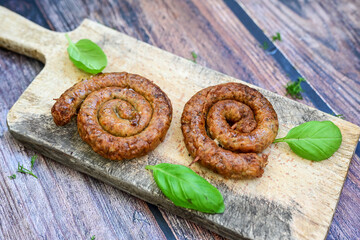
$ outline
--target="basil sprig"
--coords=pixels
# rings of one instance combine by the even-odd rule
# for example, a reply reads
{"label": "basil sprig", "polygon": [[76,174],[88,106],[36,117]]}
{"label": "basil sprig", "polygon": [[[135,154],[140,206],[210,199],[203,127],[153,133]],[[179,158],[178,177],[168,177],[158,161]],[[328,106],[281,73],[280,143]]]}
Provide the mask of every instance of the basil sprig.
{"label": "basil sprig", "polygon": [[306,159],[315,161],[319,161],[327,159],[333,155],[337,151],[341,144],[342,140],[342,135],[340,130],[335,124],[330,121],[311,121],[302,124],[290,130],[287,135],[283,138],[275,139],[274,143],[280,142],[284,142],[288,143],[293,152],[299,156]]}
{"label": "basil sprig", "polygon": [[92,74],[96,74],[102,71],[107,65],[107,58],[105,54],[100,47],[89,39],[80,39],[77,43],[73,43],[67,34],[65,35],[69,43],[67,50],[69,55],[70,60],[74,63],[75,66],[84,71]]}
{"label": "basil sprig", "polygon": [[177,206],[196,210],[207,213],[223,213],[225,209],[223,198],[219,190],[212,185],[189,168],[181,165],[165,163],[162,163],[157,165],[149,165],[145,168],[152,170],[155,181],[158,186],[164,194],[167,197]]}

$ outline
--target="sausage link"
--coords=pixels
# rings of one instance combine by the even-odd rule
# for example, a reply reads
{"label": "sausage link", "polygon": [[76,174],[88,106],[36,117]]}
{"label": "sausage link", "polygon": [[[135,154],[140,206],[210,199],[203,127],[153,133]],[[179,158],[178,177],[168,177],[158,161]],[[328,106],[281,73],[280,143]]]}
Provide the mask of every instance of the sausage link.
{"label": "sausage link", "polygon": [[210,87],[200,91],[193,96],[185,105],[181,120],[181,126],[186,146],[192,157],[202,165],[227,178],[246,178],[261,177],[264,171],[263,169],[266,165],[268,156],[264,154],[259,154],[273,142],[278,132],[278,120],[277,115],[270,102],[258,91],[240,83],[228,83]]}
{"label": "sausage link", "polygon": [[172,119],[172,108],[170,100],[164,92],[156,85],[149,80],[139,75],[123,72],[119,73],[108,73],[96,75],[91,78],[78,83],[63,93],[53,106],[51,111],[55,123],[60,126],[67,124],[78,111],[77,124],[80,137],[91,146],[93,150],[102,156],[109,159],[116,160],[129,159],[142,156],[154,149],[163,141]]}

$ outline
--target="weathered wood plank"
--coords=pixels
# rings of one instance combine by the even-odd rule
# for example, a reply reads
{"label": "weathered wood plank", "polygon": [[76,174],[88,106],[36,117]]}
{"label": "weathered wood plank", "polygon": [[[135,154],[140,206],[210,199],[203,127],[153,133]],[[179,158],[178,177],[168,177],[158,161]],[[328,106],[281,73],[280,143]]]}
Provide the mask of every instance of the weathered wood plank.
{"label": "weathered wood plank", "polygon": [[257,0],[237,0],[244,8],[257,24],[263,29],[265,34],[269,37],[280,31],[282,37],[282,41],[273,42],[289,59],[296,68],[307,80],[326,100],[333,109],[338,113],[344,114],[347,120],[360,125],[360,120],[358,117],[360,113],[360,56],[359,58],[360,46],[358,36],[358,30],[360,27],[360,14],[358,10],[360,7],[360,2],[355,0],[325,1],[303,1],[299,0],[287,1],[277,1],[273,0],[264,2]]}
{"label": "weathered wood plank", "polygon": [[[2,133],[6,132],[8,137],[12,139],[9,135],[5,122],[6,116],[9,109],[32,80],[36,74],[22,78],[19,78],[16,73],[24,67],[23,62],[25,62],[25,65],[30,64],[24,71],[32,70],[32,68],[38,69],[37,74],[42,67],[37,67],[32,64],[38,64],[43,65],[38,62],[5,50],[2,50],[0,60],[4,60],[1,69],[12,68],[12,71],[6,71],[7,75],[0,75],[3,84],[8,84],[9,82],[18,84],[7,87],[1,86],[0,91],[4,90],[1,94],[1,96],[7,96],[9,92],[16,92],[12,98],[4,97],[4,101],[12,100],[10,103],[6,104],[6,111],[2,113],[3,126]],[[178,224],[173,228],[182,229],[177,232],[178,238],[182,239],[186,238],[191,239],[209,239],[212,235],[216,236],[217,235],[191,222],[178,217],[172,214],[168,214],[175,221],[181,222],[180,227]],[[41,25],[48,24],[53,29],[52,23],[49,20],[45,21],[39,13],[36,6],[31,5],[26,1],[21,3],[12,1],[8,2],[1,2],[0,4],[18,12],[33,21]],[[139,221],[146,222],[146,224],[156,225],[156,222],[147,208],[146,203],[141,206],[134,206],[139,209],[133,214],[142,216],[142,219],[136,219],[140,217],[135,217],[135,223]],[[11,144],[3,144],[10,149],[3,149],[3,155],[6,159],[11,153],[11,149],[15,148],[18,146],[22,147],[23,145],[15,140],[15,142],[11,141]],[[117,210],[125,209],[123,210],[129,209],[128,204],[135,205],[131,202],[142,202],[142,200],[136,199],[137,200],[130,201],[125,205],[117,205]],[[160,231],[156,235],[154,231],[144,228],[143,229],[150,233],[156,238],[166,238]],[[131,221],[120,223],[125,226],[132,226],[128,229],[137,229],[137,225]],[[80,174],[77,172],[69,169],[70,172],[67,178],[75,178]],[[102,209],[113,208],[113,206],[107,202],[102,202]],[[43,215],[43,219],[50,223],[55,222],[51,216]],[[121,196],[123,195],[127,196],[129,195],[118,190],[113,190],[113,192]],[[22,157],[18,156],[15,157],[25,161],[29,159],[27,155]],[[62,185],[62,192],[67,192],[67,186]],[[37,201],[42,202],[47,200],[38,196]],[[66,229],[66,232],[72,232],[76,229],[72,228],[70,229]],[[8,62],[7,58],[11,57],[16,60]],[[42,169],[37,169],[37,171],[44,171],[43,174],[47,174],[47,171]],[[57,168],[67,168],[63,166],[56,164]],[[110,226],[107,231],[114,232]],[[9,229],[4,229],[3,233],[6,234]],[[28,237],[34,236],[35,233],[31,233]],[[105,185],[98,181],[97,185]],[[93,216],[89,214],[87,218],[92,218]],[[18,225],[14,229],[19,228],[22,226]],[[75,203],[71,202],[68,204],[72,205]],[[20,82],[19,80],[25,80],[24,82]],[[50,191],[50,189],[45,189],[45,191]],[[78,193],[82,189],[77,189]],[[12,191],[17,191],[16,189],[12,189]],[[114,226],[120,228],[123,226]],[[64,31],[67,29],[59,29]],[[8,215],[12,215],[11,211]],[[27,221],[26,217],[23,221]],[[83,234],[79,236],[85,237]],[[16,164],[12,167],[16,167]],[[98,180],[92,180],[96,182]],[[103,15],[102,17],[106,19]]]}
{"label": "weathered wood plank", "polygon": [[[186,58],[191,58],[191,50],[199,54],[198,63],[256,84],[281,94],[285,94],[284,86],[288,80],[284,72],[278,71],[278,67],[271,57],[265,54],[256,41],[237,20],[222,2],[216,1],[206,3],[201,1],[191,2],[176,1],[170,4],[160,1],[153,1],[107,2],[102,2],[102,4],[90,3],[85,4],[80,2],[65,1],[57,2],[42,2],[39,6],[45,14],[50,25],[59,31],[65,31],[73,29],[81,22],[83,18],[88,17],[144,41]],[[200,239],[207,230],[197,233],[195,225],[168,213],[171,217],[172,229],[181,229],[193,238]],[[82,9],[75,13],[74,8]],[[232,22],[229,29],[227,22]],[[307,105],[313,105],[308,100]],[[258,64],[264,68],[257,68]],[[252,66],[247,66],[250,61]],[[183,231],[178,230],[178,235]],[[184,238],[180,234],[178,238]],[[215,20],[212,15],[217,16]],[[247,41],[247,45],[242,44]]]}
{"label": "weathered wood plank", "polygon": [[[27,168],[30,164],[30,159],[36,152],[29,150],[11,136],[6,125],[6,116],[10,108],[15,102],[43,67],[43,63],[0,48],[0,67],[1,71],[0,82],[0,139],[0,200],[1,204],[0,211],[0,239],[36,239],[40,238],[55,239],[89,239],[93,235],[110,239],[148,239],[149,237],[157,239],[164,239],[165,237],[147,206],[145,202],[120,191],[110,186],[41,156],[36,160],[34,172],[39,176],[38,180],[30,176],[26,176],[16,172],[18,163],[24,164]],[[33,6],[25,2],[22,4],[17,3],[18,10],[37,23],[44,24],[43,20]],[[7,177],[15,173],[17,176],[16,180],[12,180]]]}
{"label": "weathered wood plank", "polygon": [[[277,32],[281,33],[283,41],[275,43],[276,45],[320,94],[336,113],[343,114],[346,119],[359,125],[360,121],[358,117],[360,112],[359,106],[360,92],[360,60],[359,55],[360,47],[357,30],[360,26],[360,16],[358,10],[360,6],[359,1],[328,1],[324,2],[318,1],[251,1],[238,1],[269,38]],[[349,172],[342,193],[329,233],[328,239],[353,239],[360,235],[360,156],[355,155],[350,166]]]}
{"label": "weathered wood plank", "polygon": [[225,238],[219,235],[204,228],[193,222],[173,214],[165,210],[161,210],[161,211],[175,235],[179,240],[195,239],[214,240],[225,240]]}
{"label": "weathered wood plank", "polygon": [[[39,157],[35,164],[34,172],[38,175],[39,179],[16,172],[18,163],[23,164],[27,168],[30,164],[30,159],[36,152],[29,150],[11,136],[6,125],[6,116],[10,108],[30,82],[38,73],[42,67],[40,63],[22,56],[0,49],[1,58],[0,67],[6,70],[2,76],[0,83],[0,98],[2,103],[0,109],[0,152],[1,156],[0,167],[0,200],[1,204],[0,211],[0,239],[12,239],[16,238],[29,239],[36,239],[41,237],[49,239],[88,239],[93,235],[109,239],[148,239],[148,237],[159,239],[165,238],[156,221],[150,212],[145,202],[133,197],[97,180],[63,166],[47,158]],[[17,176],[16,180],[12,180],[7,177],[15,173]]]}
{"label": "weathered wood plank", "polygon": [[[283,95],[287,94],[283,86],[290,80],[270,55],[266,54],[256,41],[246,29],[236,18],[222,1],[175,1],[170,4],[160,0],[152,1],[123,1],[119,2],[113,1],[98,3],[83,3],[70,1],[62,1],[54,4],[51,0],[45,0],[38,6],[44,10],[55,31],[69,31],[76,28],[85,17],[120,31],[138,39],[185,58],[192,59],[191,52],[195,51],[198,55],[198,64],[202,65],[261,87]],[[84,11],[70,11],[74,8],[80,8]],[[312,107],[311,101],[302,101]],[[63,9],[60,13],[58,9]]]}
{"label": "weathered wood plank", "polygon": [[[159,163],[164,161],[186,165],[192,161],[184,148],[183,138],[179,126],[181,112],[186,101],[197,91],[207,86],[238,80],[203,67],[141,42],[91,21],[84,21],[79,28],[70,33],[70,38],[77,39],[89,36],[102,47],[107,55],[110,64],[106,68],[106,72],[127,71],[140,74],[154,81],[168,94],[174,108],[173,121],[166,139],[158,148],[148,155],[132,161],[110,161],[101,157],[92,151],[77,135],[74,121],[68,126],[60,128],[55,125],[49,112],[52,103],[49,101],[86,75],[74,67],[64,50],[67,44],[63,34],[45,31],[31,23],[2,9],[4,26],[1,30],[0,40],[3,45],[16,51],[22,52],[41,59],[46,59],[46,66],[11,109],[7,118],[9,129],[14,136],[44,154],[66,165],[90,175],[132,194],[192,220],[225,236],[233,238],[243,237],[256,238],[295,238],[320,239],[324,238],[331,220],[355,145],[359,137],[360,128],[354,125],[265,90],[259,89],[272,103],[278,114],[281,126],[279,136],[284,136],[290,128],[305,121],[316,120],[331,120],[339,126],[344,137],[342,146],[330,160],[314,164],[303,160],[291,152],[286,144],[277,144],[270,147],[271,153],[269,163],[264,177],[256,180],[240,181],[225,179],[196,164],[192,168],[213,182],[223,194],[227,208],[224,214],[214,215],[204,214],[176,207],[160,193],[151,176],[145,169],[146,165]],[[31,29],[32,36],[24,41],[23,37],[30,34],[26,29]],[[297,180],[302,179],[301,185]]]}
{"label": "weathered wood plank", "polygon": [[[147,4],[139,4],[139,2],[121,3],[121,8],[115,3],[104,2],[102,6],[93,6],[97,4],[80,5],[70,2],[61,1],[61,3],[43,2],[38,3],[41,7],[46,16],[47,12],[52,12],[46,21],[51,25],[56,24],[68,26],[73,29],[76,25],[71,26],[71,21],[79,21],[88,14],[98,21],[104,21],[106,25],[128,32],[139,39],[156,39],[152,44],[159,46],[184,57],[191,58],[190,52],[198,48],[202,49],[199,54],[199,63],[246,80],[250,75],[247,71],[246,64],[238,61],[247,50],[246,48],[241,49],[237,49],[235,53],[228,49],[228,44],[211,43],[207,45],[208,38],[218,31],[213,26],[212,16],[208,16],[205,22],[200,10],[195,14],[191,13],[193,5],[198,5],[199,10],[203,8],[196,2],[195,3],[190,2],[186,4],[175,5],[155,2],[155,9]],[[210,3],[210,15],[226,15],[219,19],[213,18],[222,23],[216,28],[227,28],[227,23],[231,21],[231,25],[240,25],[233,16],[230,18],[225,18],[229,12],[226,8],[216,8],[222,3]],[[222,38],[231,38],[232,31],[227,30],[221,30]],[[276,78],[261,79],[267,81],[274,85],[278,83]],[[166,25],[163,21],[169,21],[174,24],[169,24],[165,27],[152,30],[157,26]],[[172,27],[181,19],[181,29],[179,30]],[[207,54],[214,49],[217,49],[224,54]],[[258,60],[260,65],[269,59],[260,56]],[[205,31],[201,28],[209,29],[204,34],[197,36],[198,31]],[[240,39],[252,37],[247,34],[240,34]],[[72,15],[71,9],[78,8],[77,14]],[[282,77],[280,86],[287,81],[285,77]],[[251,74],[264,74],[251,70]],[[142,17],[146,14],[154,15],[149,17]],[[191,23],[199,20],[201,24]],[[150,37],[145,34],[150,30]],[[150,14],[148,9],[154,10]],[[236,44],[242,45],[240,41]],[[227,55],[234,55],[234,58]],[[254,45],[258,45],[254,40]]]}

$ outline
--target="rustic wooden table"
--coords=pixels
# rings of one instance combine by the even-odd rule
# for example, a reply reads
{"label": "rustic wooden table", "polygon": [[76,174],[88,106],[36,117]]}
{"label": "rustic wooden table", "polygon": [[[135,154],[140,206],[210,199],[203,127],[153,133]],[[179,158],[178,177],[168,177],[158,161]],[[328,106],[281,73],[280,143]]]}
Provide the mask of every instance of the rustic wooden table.
{"label": "rustic wooden table", "polygon": [[[286,95],[284,84],[301,76],[306,78],[303,103],[329,113],[343,114],[346,120],[359,125],[360,73],[360,48],[358,30],[360,26],[360,2],[355,0],[321,1],[262,1],[258,0],[176,1],[114,1],[108,0],[101,3],[88,3],[77,1],[32,0],[28,1],[6,1],[0,0],[0,4],[45,27],[55,31],[69,31],[77,27],[84,18],[89,18],[153,45],[183,57],[191,59],[192,50],[198,54],[198,63],[280,94]],[[0,155],[0,239],[90,239],[94,234],[98,240],[106,233],[111,233],[114,239],[210,239],[222,239],[220,236],[94,179],[41,156],[36,160],[34,171],[40,179],[18,174],[14,181],[7,177],[16,172],[18,163],[27,165],[35,152],[26,148],[9,134],[6,124],[7,112],[43,66],[40,62],[0,48]],[[360,235],[360,148],[358,147],[352,161],[327,239],[357,239]],[[276,32],[280,32],[283,40],[272,44],[269,40]],[[266,40],[269,47],[266,51],[260,47]]]}

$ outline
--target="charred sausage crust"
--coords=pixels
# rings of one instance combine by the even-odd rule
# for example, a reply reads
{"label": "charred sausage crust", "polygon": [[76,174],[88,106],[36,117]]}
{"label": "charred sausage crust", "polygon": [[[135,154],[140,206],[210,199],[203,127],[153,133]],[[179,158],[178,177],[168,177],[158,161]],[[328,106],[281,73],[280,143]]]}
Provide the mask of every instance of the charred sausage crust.
{"label": "charred sausage crust", "polygon": [[[181,128],[183,133],[185,144],[191,156],[197,160],[202,165],[227,178],[247,178],[260,177],[263,173],[263,169],[266,165],[268,156],[259,154],[272,143],[276,136],[278,131],[278,120],[277,115],[270,102],[258,91],[245,85],[238,83],[227,83],[206,88],[195,94],[186,104],[184,108],[181,120]],[[231,127],[227,121],[231,121]]]}
{"label": "charred sausage crust", "polygon": [[[78,112],[77,120],[77,124],[80,137],[91,146],[93,150],[102,156],[109,159],[116,160],[129,159],[142,156],[156,148],[164,139],[172,119],[172,106],[170,101],[166,94],[156,85],[149,80],[139,75],[123,72],[119,73],[111,73],[99,74],[78,83],[63,93],[53,106],[51,110],[54,121],[57,125],[62,126],[70,122],[71,118]],[[105,114],[101,116],[98,114]]]}

